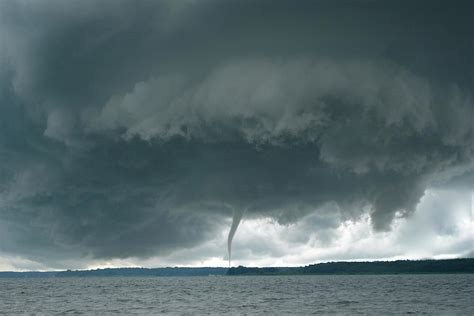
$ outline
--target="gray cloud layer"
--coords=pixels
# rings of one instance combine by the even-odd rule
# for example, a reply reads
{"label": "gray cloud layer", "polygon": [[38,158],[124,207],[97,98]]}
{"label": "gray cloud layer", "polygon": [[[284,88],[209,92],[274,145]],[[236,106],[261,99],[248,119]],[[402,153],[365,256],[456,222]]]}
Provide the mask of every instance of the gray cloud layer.
{"label": "gray cloud layer", "polygon": [[213,236],[235,208],[247,209],[245,217],[273,217],[281,223],[293,222],[318,209],[323,215],[328,202],[338,203],[343,218],[355,218],[369,208],[375,229],[387,230],[396,212],[407,214],[413,211],[426,188],[433,186],[472,188],[474,181],[474,139],[472,3],[460,1],[456,6],[437,1],[389,3],[341,1],[337,6],[328,1],[207,1],[101,2],[20,1],[0,3],[0,251],[18,253],[43,262],[78,256],[101,258],[147,257],[197,245]]}

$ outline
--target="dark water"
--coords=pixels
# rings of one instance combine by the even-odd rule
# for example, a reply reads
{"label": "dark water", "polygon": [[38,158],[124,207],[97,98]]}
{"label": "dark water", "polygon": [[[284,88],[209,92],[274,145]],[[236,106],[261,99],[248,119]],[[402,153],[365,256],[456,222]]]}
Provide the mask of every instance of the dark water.
{"label": "dark water", "polygon": [[74,278],[0,279],[0,314],[121,314],[159,314],[163,313],[180,314],[300,314],[323,313],[354,314],[359,313],[379,315],[409,313],[474,315],[474,275],[458,274],[456,275],[386,275],[364,276],[270,276],[248,277],[186,277],[154,278]]}

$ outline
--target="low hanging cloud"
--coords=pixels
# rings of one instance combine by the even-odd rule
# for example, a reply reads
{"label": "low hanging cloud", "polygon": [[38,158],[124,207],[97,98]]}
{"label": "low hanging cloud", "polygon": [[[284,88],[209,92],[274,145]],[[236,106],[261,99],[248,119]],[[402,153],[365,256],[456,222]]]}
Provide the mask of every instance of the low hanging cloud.
{"label": "low hanging cloud", "polygon": [[[51,264],[80,256],[85,260],[163,256],[202,245],[219,234],[235,210],[245,211],[244,218],[270,218],[282,225],[304,224],[312,213],[324,223],[325,214],[335,214],[340,223],[370,214],[370,223],[376,231],[389,231],[395,217],[411,215],[428,188],[471,189],[474,184],[474,123],[472,46],[468,45],[472,23],[467,10],[453,9],[446,4],[430,2],[393,7],[395,3],[373,4],[372,10],[363,10],[348,2],[338,7],[327,2],[292,4],[288,1],[201,1],[136,3],[128,1],[86,2],[56,5],[55,1],[34,2],[20,1],[0,4],[0,226],[0,251]],[[405,23],[396,19],[403,14]]]}
{"label": "low hanging cloud", "polygon": [[[473,113],[470,96],[459,95],[459,91],[455,89],[440,96],[436,94],[427,82],[402,68],[389,65],[357,62],[336,63],[329,61],[298,61],[281,65],[265,61],[247,61],[224,66],[212,72],[203,81],[193,85],[183,78],[163,78],[137,83],[132,91],[123,96],[113,96],[98,114],[94,114],[90,121],[90,130],[97,133],[115,129],[126,140],[136,137],[149,141],[166,143],[175,138],[183,138],[189,143],[202,143],[202,147],[215,147],[225,143],[240,143],[249,149],[248,154],[257,157],[271,150],[291,156],[294,149],[300,149],[303,168],[294,176],[285,175],[283,188],[273,184],[263,176],[255,176],[255,170],[241,174],[242,186],[251,192],[250,196],[238,197],[236,202],[246,208],[257,205],[254,209],[265,208],[265,202],[285,195],[285,200],[277,202],[283,205],[297,195],[296,207],[318,207],[318,202],[343,201],[349,196],[356,202],[366,202],[374,207],[374,221],[379,229],[388,224],[396,211],[413,211],[431,175],[461,164],[470,164],[472,157],[472,143],[473,127],[470,121],[463,122],[463,117],[471,117]],[[293,166],[291,161],[279,161],[275,156],[262,158],[276,164],[268,169],[269,174],[282,174],[284,169],[297,170],[302,166]],[[324,179],[325,185],[335,182],[341,188],[326,193],[324,188],[318,188],[318,178]],[[231,170],[238,170],[246,164],[238,161],[227,168],[228,179],[234,179]],[[344,183],[358,182],[363,189],[344,189]],[[450,116],[458,119],[445,118],[445,102],[449,102]],[[214,198],[223,203],[227,202],[218,195]],[[239,192],[231,187],[228,195]],[[288,185],[297,189],[290,193]],[[258,164],[252,169],[262,169]],[[226,173],[218,175],[226,179]]]}

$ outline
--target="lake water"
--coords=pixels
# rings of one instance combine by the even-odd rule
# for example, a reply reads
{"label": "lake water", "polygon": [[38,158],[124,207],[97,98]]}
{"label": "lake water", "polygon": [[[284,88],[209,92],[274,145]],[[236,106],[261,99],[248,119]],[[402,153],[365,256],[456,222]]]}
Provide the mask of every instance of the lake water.
{"label": "lake water", "polygon": [[263,314],[290,314],[333,313],[344,314],[367,313],[377,315],[398,314],[402,313],[451,314],[470,315],[474,314],[474,275],[464,274],[454,275],[398,275],[350,276],[303,276],[213,277],[109,278],[56,278],[0,279],[0,314],[83,314],[159,314],[163,313],[178,314]]}

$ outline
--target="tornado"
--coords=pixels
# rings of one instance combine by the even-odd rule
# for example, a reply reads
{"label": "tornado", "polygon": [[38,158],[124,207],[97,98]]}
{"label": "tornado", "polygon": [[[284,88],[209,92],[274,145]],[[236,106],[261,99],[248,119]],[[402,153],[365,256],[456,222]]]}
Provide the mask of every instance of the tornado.
{"label": "tornado", "polygon": [[243,210],[238,209],[234,209],[233,212],[233,218],[231,227],[228,236],[227,246],[228,248],[228,252],[229,268],[231,265],[231,258],[232,242],[237,229],[239,225],[244,212]]}

